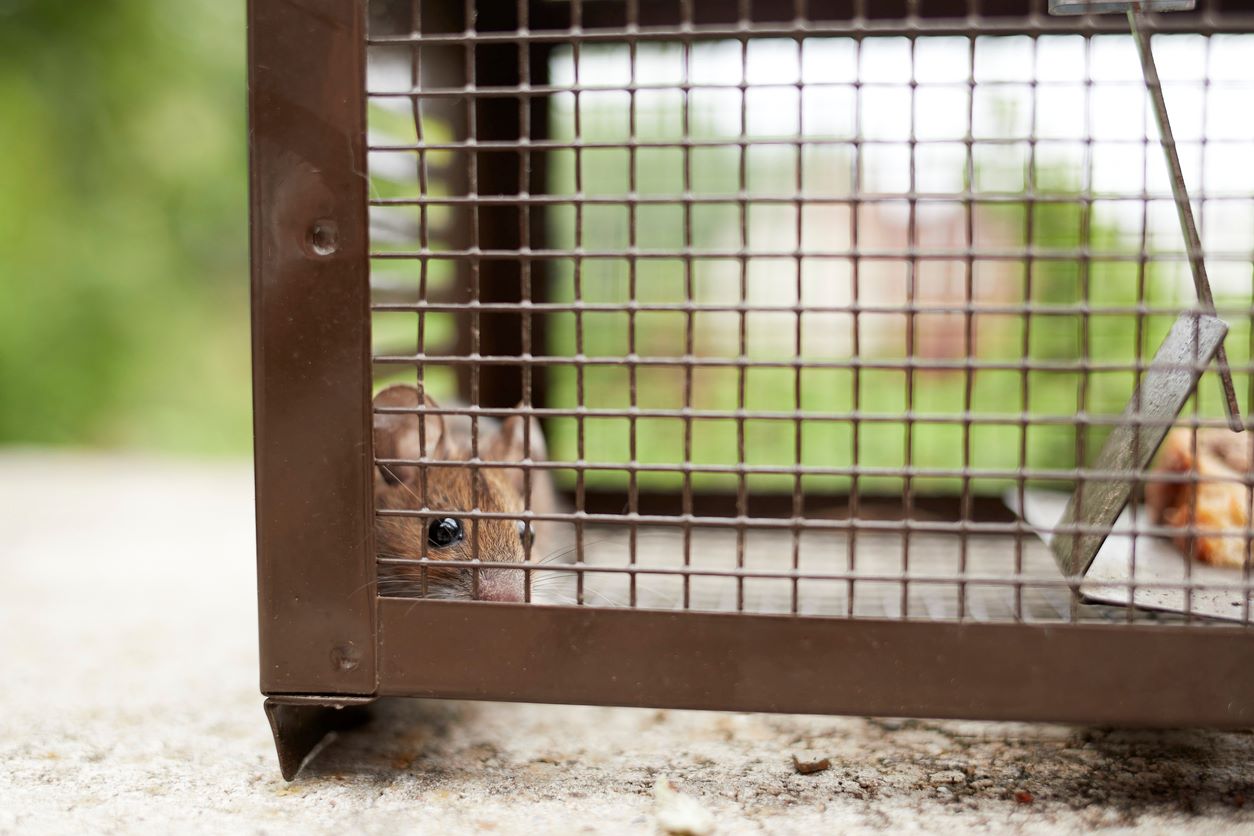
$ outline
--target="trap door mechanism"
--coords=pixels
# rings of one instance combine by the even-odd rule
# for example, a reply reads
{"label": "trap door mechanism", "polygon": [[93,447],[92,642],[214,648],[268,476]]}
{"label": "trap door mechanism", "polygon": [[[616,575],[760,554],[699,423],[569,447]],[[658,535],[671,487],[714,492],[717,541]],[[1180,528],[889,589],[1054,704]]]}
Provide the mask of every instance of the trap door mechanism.
{"label": "trap door mechanism", "polygon": [[1083,579],[1076,590],[1091,600],[1189,612],[1212,610],[1202,613],[1231,619],[1233,603],[1225,591],[1220,600],[1197,609],[1193,591],[1184,589],[1184,581],[1206,569],[1171,560],[1164,579],[1181,584],[1180,588],[1145,593],[1153,600],[1144,600],[1135,586],[1136,565],[1128,537],[1121,537],[1120,557],[1105,561],[1092,576],[1089,571],[1116,526],[1131,528],[1121,519],[1140,480],[1210,362],[1217,362],[1229,427],[1235,432],[1245,431],[1223,343],[1229,327],[1218,319],[1198,233],[1171,126],[1159,76],[1146,29],[1147,12],[1192,10],[1196,0],[1150,0],[1146,2],[1082,2],[1078,0],[1049,0],[1050,14],[1125,13],[1137,49],[1147,92],[1154,111],[1200,312],[1182,314],[1160,347],[1127,408],[1100,451],[1093,467],[1100,476],[1092,481],[1079,480],[1050,544],[1063,575]]}
{"label": "trap door mechanism", "polygon": [[1216,317],[1204,314],[1182,314],[1168,333],[1119,420],[1102,447],[1092,468],[1101,476],[1092,480],[1079,480],[1050,544],[1062,573],[1070,578],[1085,575],[1129,502],[1138,483],[1195,388],[1205,367],[1216,357],[1229,327]]}
{"label": "trap door mechanism", "polygon": [[1078,599],[1091,603],[1179,613],[1243,623],[1252,605],[1243,571],[1196,563],[1165,539],[1137,535],[1138,522],[1149,510],[1131,503],[1144,474],[1208,365],[1214,360],[1229,327],[1214,316],[1188,312],[1178,317],[1088,472],[1077,472],[1077,489],[1070,497],[1050,491],[1028,490],[1006,499],[1052,550],[1059,569]]}

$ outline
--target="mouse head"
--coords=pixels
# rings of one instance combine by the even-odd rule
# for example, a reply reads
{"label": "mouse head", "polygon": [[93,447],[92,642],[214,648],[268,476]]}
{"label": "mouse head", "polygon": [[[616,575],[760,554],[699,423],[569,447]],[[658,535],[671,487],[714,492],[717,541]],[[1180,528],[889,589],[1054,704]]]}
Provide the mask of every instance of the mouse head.
{"label": "mouse head", "polygon": [[[476,555],[480,561],[522,563],[527,559],[526,543],[532,539],[531,528],[521,521],[506,519],[467,519],[465,514],[475,508],[488,513],[523,513],[523,471],[519,468],[479,467],[457,464],[419,466],[381,462],[375,466],[374,491],[376,510],[438,510],[438,516],[407,516],[375,515],[374,533],[379,557],[471,562]],[[373,438],[375,460],[426,460],[460,462],[470,458],[469,443],[447,431],[444,417],[434,412],[374,413]],[[381,565],[379,572],[380,593],[385,595],[422,596],[430,598],[469,600],[475,597],[475,579],[471,569],[451,566]],[[479,442],[480,459],[497,462],[519,462],[525,457],[524,417],[513,416]],[[523,601],[524,574],[520,569],[486,568],[478,570],[478,600]],[[395,385],[381,391],[374,399],[374,408],[438,409],[436,402],[410,385]],[[543,442],[538,424],[533,419],[530,442],[533,458],[543,458]]]}

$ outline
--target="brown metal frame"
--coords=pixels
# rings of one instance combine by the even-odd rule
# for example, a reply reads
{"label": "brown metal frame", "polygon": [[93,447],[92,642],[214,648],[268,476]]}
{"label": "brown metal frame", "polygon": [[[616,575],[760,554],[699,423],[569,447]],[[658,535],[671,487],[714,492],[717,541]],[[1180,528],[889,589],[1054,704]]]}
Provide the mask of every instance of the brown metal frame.
{"label": "brown metal frame", "polygon": [[[1064,722],[1156,727],[1192,725],[1247,726],[1254,722],[1254,673],[1248,663],[1252,636],[1241,628],[1203,635],[1181,629],[1121,625],[930,623],[880,620],[514,605],[384,599],[380,600],[380,695],[746,711]],[[425,636],[445,634],[456,625],[458,641],[427,642]]]}
{"label": "brown metal frame", "polygon": [[375,569],[372,538],[369,285],[367,250],[364,79],[365,0],[306,0],[300,3],[256,1],[249,4],[250,116],[256,486],[262,690],[268,694],[372,694],[376,688]]}
{"label": "brown metal frame", "polygon": [[[896,621],[378,599],[372,534],[371,365],[365,119],[366,0],[251,0],[249,7],[253,327],[261,682],[285,777],[291,778],[323,734],[381,695],[740,710],[1062,721],[1146,726],[1254,724],[1254,635],[1244,627],[1200,630],[1177,626]],[[536,270],[533,301],[542,301],[541,261],[484,257],[481,262],[484,311],[475,310],[476,355],[516,358],[523,347],[518,342],[519,270]],[[480,407],[508,408],[526,394],[542,407],[542,374],[532,379],[530,362],[474,363]],[[1116,31],[1119,20],[1056,21],[1042,15],[1040,3],[988,3],[993,32]],[[615,17],[623,4],[587,0],[582,40],[635,38],[633,26],[671,26],[674,4],[646,1],[627,30]],[[967,33],[966,3],[955,0],[902,24],[895,13],[861,20],[860,34]],[[1202,15],[1171,17],[1167,25],[1189,31],[1254,31],[1253,3],[1225,3]],[[530,84],[544,86],[544,48],[563,39],[543,33],[544,26],[565,27],[564,3],[537,3]],[[710,35],[746,36],[729,4],[698,2],[694,20]],[[481,256],[518,248],[518,229],[488,224],[477,243]],[[507,2],[481,5],[478,27],[512,37]],[[777,24],[758,2],[753,33],[798,35],[791,11]],[[523,172],[492,170],[481,193],[518,193]],[[479,84],[519,85],[519,67],[477,66]],[[543,96],[532,96],[530,139],[545,138]],[[816,4],[841,20],[865,4]],[[532,172],[527,191],[541,198],[543,172]],[[580,492],[580,509],[596,511],[597,496]],[[633,488],[634,512],[648,511],[648,503]],[[456,43],[459,32],[433,39]],[[1015,522],[987,523],[1017,531]],[[779,498],[780,516],[793,513]]]}

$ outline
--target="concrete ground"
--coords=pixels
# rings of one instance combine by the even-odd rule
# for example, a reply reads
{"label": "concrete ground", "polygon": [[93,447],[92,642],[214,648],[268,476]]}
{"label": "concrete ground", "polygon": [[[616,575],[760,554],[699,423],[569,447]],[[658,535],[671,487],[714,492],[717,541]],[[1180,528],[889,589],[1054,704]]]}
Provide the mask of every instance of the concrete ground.
{"label": "concrete ground", "polygon": [[[726,833],[933,831],[1057,832],[1091,829],[1210,833],[1254,830],[1254,735],[1200,731],[1135,733],[1043,725],[903,721],[496,704],[399,702],[384,705],[372,726],[342,734],[290,785],[280,778],[257,690],[251,480],[247,465],[164,462],[132,458],[10,453],[0,456],[0,648],[4,662],[0,695],[0,832],[415,832],[654,833],[661,824]],[[828,769],[802,776],[792,757],[829,761]],[[683,795],[654,796],[659,777]]]}

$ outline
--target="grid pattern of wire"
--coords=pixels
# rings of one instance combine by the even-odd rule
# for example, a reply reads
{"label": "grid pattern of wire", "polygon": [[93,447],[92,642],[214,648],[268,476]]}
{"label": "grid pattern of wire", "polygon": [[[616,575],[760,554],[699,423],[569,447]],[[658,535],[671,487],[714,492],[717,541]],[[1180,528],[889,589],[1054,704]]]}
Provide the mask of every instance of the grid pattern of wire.
{"label": "grid pattern of wire", "polygon": [[[1176,316],[1197,309],[1163,160],[1131,40],[1121,17],[1050,18],[1033,2],[1016,16],[931,17],[927,3],[906,2],[900,18],[872,17],[862,2],[842,19],[798,0],[784,20],[767,20],[751,3],[526,2],[462,6],[374,2],[370,15],[368,92],[376,382],[416,384],[433,403],[376,407],[376,419],[442,416],[457,444],[378,462],[441,480],[453,469],[521,475],[523,509],[487,507],[473,478],[469,507],[379,507],[379,517],[429,521],[454,515],[469,526],[470,595],[479,597],[482,573],[514,571],[516,554],[483,553],[480,527],[521,520],[547,526],[541,555],[527,539],[527,596],[569,603],[934,619],[1214,621],[1199,595],[1249,624],[1249,565],[1219,572],[1188,558],[1206,536],[1250,546],[1250,467],[1140,475],[1126,534],[1128,607],[1082,605],[1045,545],[1060,496],[1105,477],[1092,463]],[[1199,15],[1162,16],[1154,43],[1221,316],[1232,326],[1226,344],[1237,384],[1249,389],[1254,237],[1254,127],[1246,104],[1254,93],[1254,19],[1213,6]],[[540,458],[528,423],[525,463],[490,456],[498,425],[516,415],[542,420],[549,454]],[[1149,483],[1186,486],[1194,508],[1182,530],[1140,504]],[[1225,425],[1216,375],[1204,374],[1179,426],[1220,430]],[[429,572],[461,568],[416,537],[414,553],[381,555],[383,564]],[[1198,516],[1199,479],[1239,506],[1216,530]],[[535,496],[553,481],[569,502],[541,508]]]}

